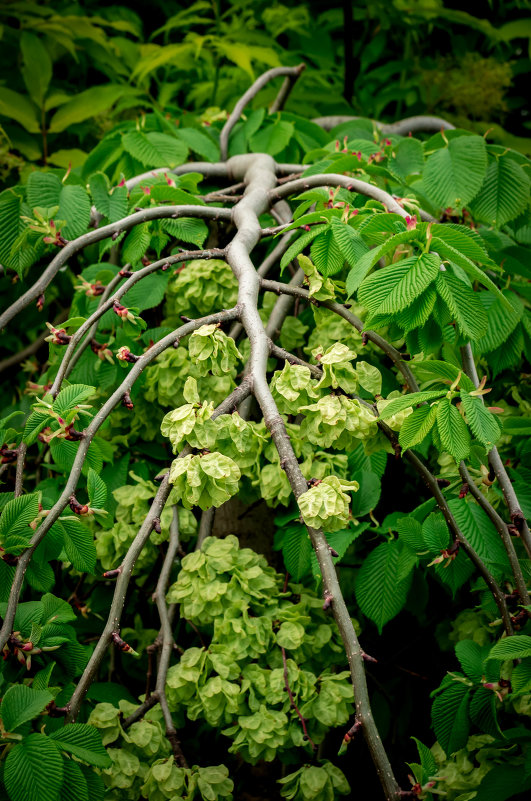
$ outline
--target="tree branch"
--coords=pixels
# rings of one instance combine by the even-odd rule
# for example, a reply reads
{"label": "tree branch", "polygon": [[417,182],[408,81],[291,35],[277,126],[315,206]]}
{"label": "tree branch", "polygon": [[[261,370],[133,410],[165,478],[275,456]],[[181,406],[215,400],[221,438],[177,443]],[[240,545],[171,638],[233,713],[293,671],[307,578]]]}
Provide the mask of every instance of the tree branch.
{"label": "tree branch", "polygon": [[226,161],[228,154],[228,144],[230,134],[235,125],[239,120],[243,110],[247,105],[259,92],[268,82],[279,76],[291,76],[295,81],[306,66],[302,64],[296,67],[279,67],[268,70],[259,77],[237,102],[233,110],[222,129],[220,135],[220,144],[221,160]]}
{"label": "tree branch", "polygon": [[[397,121],[393,123],[382,123],[375,120],[371,120],[382,134],[393,134],[406,136],[410,133],[421,132],[434,133],[441,130],[451,130],[455,128],[453,124],[443,118],[428,116],[414,116]],[[327,116],[315,118],[311,121],[328,131],[347,122],[354,121],[361,118],[354,116],[343,116]]]}
{"label": "tree branch", "polygon": [[288,98],[298,78],[304,70],[306,65],[302,64],[295,68],[299,71],[292,75],[288,75],[285,79],[274,101],[269,108],[269,114],[273,114],[283,109]]}

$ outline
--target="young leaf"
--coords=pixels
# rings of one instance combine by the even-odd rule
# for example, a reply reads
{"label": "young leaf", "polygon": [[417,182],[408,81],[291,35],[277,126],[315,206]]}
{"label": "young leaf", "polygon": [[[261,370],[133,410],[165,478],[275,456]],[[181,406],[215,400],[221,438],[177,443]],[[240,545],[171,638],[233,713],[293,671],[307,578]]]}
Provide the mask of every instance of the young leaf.
{"label": "young leaf", "polygon": [[39,497],[38,493],[34,493],[15,498],[7,503],[0,518],[0,539],[3,540],[8,536],[12,536],[22,532],[26,534],[31,533],[28,529],[29,524],[37,517],[39,509]]}
{"label": "young leaf", "polygon": [[444,398],[439,401],[437,412],[437,428],[443,449],[449,453],[458,462],[467,458],[470,452],[470,435],[466,425],[458,410],[451,402],[448,398]]}
{"label": "young leaf", "polygon": [[446,390],[423,391],[407,394],[397,398],[393,398],[379,414],[380,419],[384,420],[405,409],[416,406],[418,404],[435,400],[442,398],[446,394]]}
{"label": "young leaf", "polygon": [[76,570],[83,572],[94,573],[96,561],[96,550],[92,533],[89,529],[82,525],[76,518],[70,517],[65,517],[60,519],[60,524],[65,532],[64,545],[67,556]]}
{"label": "young leaf", "polygon": [[65,725],[65,726],[53,732],[50,737],[59,748],[64,751],[73,755],[79,759],[101,769],[105,769],[111,765],[111,760],[106,750],[102,744],[101,736],[99,730],[93,726],[86,724],[74,724]]}
{"label": "young leaf", "polygon": [[409,415],[404,421],[399,433],[399,443],[404,450],[421,443],[432,428],[435,422],[437,414],[437,403],[430,406],[426,404],[414,410],[413,414]]}
{"label": "young leaf", "polygon": [[0,708],[0,716],[6,731],[12,732],[21,725],[37,716],[53,699],[53,695],[45,690],[37,690],[22,684],[18,684],[10,687],[4,694]]}
{"label": "young leaf", "polygon": [[33,733],[23,739],[21,743],[14,746],[7,756],[4,771],[4,782],[11,801],[57,801],[60,788],[63,781],[63,760],[59,751],[53,740],[40,733]]}
{"label": "young leaf", "polygon": [[107,497],[107,489],[105,483],[97,473],[91,468],[89,467],[87,479],[87,490],[91,507],[102,509],[105,505]]}
{"label": "young leaf", "polygon": [[432,553],[437,553],[448,547],[450,536],[448,527],[440,511],[438,511],[432,513],[427,517],[422,526],[422,535],[425,545]]}
{"label": "young leaf", "polygon": [[380,633],[384,625],[399,613],[406,601],[407,595],[411,581],[411,575],[401,581],[397,581],[400,551],[402,546],[395,539],[381,544],[374,549],[364,561],[357,577],[355,585],[356,598],[362,612],[376,624]]}
{"label": "young leaf", "polygon": [[84,404],[96,391],[96,387],[80,384],[73,384],[61,390],[54,401],[53,408],[60,416],[65,416],[67,412],[73,409],[80,404]]}
{"label": "young leaf", "polygon": [[282,552],[286,569],[295,581],[299,581],[310,569],[310,560],[312,549],[311,543],[306,528],[301,525],[292,524],[288,526],[283,541]]}

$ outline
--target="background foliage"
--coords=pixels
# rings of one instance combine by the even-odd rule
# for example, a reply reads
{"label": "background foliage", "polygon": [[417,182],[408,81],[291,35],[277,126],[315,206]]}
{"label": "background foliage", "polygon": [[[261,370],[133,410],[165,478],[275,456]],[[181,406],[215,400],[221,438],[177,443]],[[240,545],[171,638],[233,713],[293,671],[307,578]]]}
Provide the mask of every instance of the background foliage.
{"label": "background foliage", "polygon": [[[291,200],[295,235],[270,277],[287,282],[297,258],[307,287],[281,325],[277,343],[314,368],[269,359],[269,378],[305,477],[316,481],[298,502],[306,523],[326,529],[345,597],[365,651],[379,660],[366,663],[374,715],[403,787],[411,774],[416,798],[442,791],[450,801],[523,799],[530,786],[531,643],[525,600],[495,523],[467,490],[457,465],[465,459],[472,483],[504,520],[509,517],[486,455],[496,442],[524,512],[529,517],[530,167],[524,101],[531,29],[520,3],[485,4],[485,19],[439,3],[395,3],[350,7],[355,34],[351,53],[344,43],[350,13],[317,4],[153,4],[148,20],[142,6],[5,3],[0,96],[6,188],[0,196],[3,307],[17,299],[65,244],[89,229],[94,206],[101,225],[169,203],[204,208],[208,192],[229,209],[221,182],[196,173],[148,177],[129,191],[123,182],[146,170],[220,158],[219,133],[235,101],[265,67],[308,63],[283,111],[267,114],[279,86],[266,86],[231,133],[228,155],[266,152],[280,162],[301,163],[305,175],[346,173],[405,198],[406,219],[351,189],[315,187]],[[250,345],[225,323],[205,326],[152,361],[91,442],[76,495],[34,554],[5,655],[2,677],[3,792],[12,801],[64,799],[73,786],[81,799],[269,798],[334,799],[362,781],[375,798],[380,793],[360,737],[347,748],[355,712],[343,646],[322,597],[318,565],[266,427],[252,406],[248,423],[232,414],[209,420],[213,410],[241,380]],[[136,363],[185,319],[204,316],[235,304],[238,284],[224,258],[194,259],[148,275],[105,313],[55,399],[48,394],[70,337],[98,306],[104,286],[120,286],[120,268],[141,269],[190,249],[223,247],[232,234],[226,224],[187,216],[143,223],[74,255],[49,286],[1,335],[9,356],[0,364],[3,378],[0,612],[4,617],[16,561],[58,497],[73,467],[81,432]],[[150,511],[160,475],[186,443],[194,453],[173,461],[171,498],[136,562],[121,629],[105,656],[75,725],[53,715],[70,700],[104,624],[119,567]],[[176,764],[159,705],[134,722],[127,720],[154,681],[159,616],[153,600],[174,522],[180,533],[167,599],[175,615],[175,648],[165,690],[188,764]],[[441,513],[407,458],[394,458],[399,446],[428,462],[459,529],[503,590],[517,634],[503,639],[500,612],[464,547],[456,549]],[[408,355],[421,395],[399,395],[405,381],[374,344],[323,305],[338,300]],[[371,121],[428,112],[442,114],[464,130],[409,137],[381,135]],[[476,362],[490,389],[487,411],[462,369],[460,348],[471,340]],[[202,511],[237,494],[215,515],[214,536],[195,552]],[[14,498],[17,450],[22,441],[29,447],[24,495]],[[308,119],[323,114],[356,114],[363,118],[325,131]],[[519,537],[513,540],[524,586],[529,583],[529,557]],[[265,238],[252,257],[258,265],[279,240]],[[258,309],[266,323],[277,296],[266,291]],[[392,429],[391,446],[376,424],[375,414]],[[422,222],[419,206],[442,222]]]}

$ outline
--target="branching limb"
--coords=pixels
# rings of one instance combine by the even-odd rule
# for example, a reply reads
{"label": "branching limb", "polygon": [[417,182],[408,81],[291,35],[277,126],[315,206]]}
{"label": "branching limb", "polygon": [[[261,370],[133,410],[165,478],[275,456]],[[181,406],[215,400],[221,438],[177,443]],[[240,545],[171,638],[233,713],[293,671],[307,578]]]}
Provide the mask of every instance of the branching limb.
{"label": "branching limb", "polygon": [[294,81],[304,69],[306,65],[302,64],[296,67],[279,67],[271,69],[262,74],[243,95],[236,104],[233,110],[222,129],[220,136],[220,144],[221,160],[226,161],[228,154],[228,144],[230,134],[235,125],[239,120],[244,109],[247,105],[269,81],[282,76],[291,76]]}
{"label": "branching limb", "polygon": [[187,251],[154,262],[133,273],[126,281],[95,310],[72,336],[64,354],[52,387],[49,392],[56,397],[60,389],[68,367],[69,362],[75,349],[85,334],[103,315],[107,311],[113,307],[114,302],[120,299],[134,285],[147,276],[160,269],[173,264],[192,259],[203,259],[222,258],[225,251],[217,249],[209,250]]}
{"label": "branching limb", "polygon": [[[519,531],[523,543],[529,558],[531,559],[531,532],[522,510],[521,505],[496,447],[493,447],[488,455],[490,464],[499,482],[513,523]],[[467,375],[478,388],[479,379],[471,347],[468,343],[461,351],[463,367]]]}
{"label": "branching limb", "polygon": [[514,546],[512,538],[507,525],[474,482],[468,470],[464,461],[459,464],[459,472],[464,482],[466,483],[471,494],[489,517],[496,528],[501,537],[505,547],[511,567],[520,599],[523,605],[529,605],[531,602],[530,598],[520,564]]}
{"label": "branching limb", "polygon": [[112,411],[120,402],[125,392],[129,392],[139,375],[151,361],[181,338],[191,333],[202,325],[234,319],[239,313],[239,307],[237,306],[230,310],[217,313],[185,324],[162,339],[146,352],[132,367],[125,379],[96,414],[87,428],[80,443],[65,487],[59,498],[34,534],[27,549],[19,558],[9,597],[8,605],[0,633],[0,650],[4,646],[12,631],[13,623],[25,573],[34,551],[66,507],[77,485],[90,443],[97,432]]}
{"label": "branching limb", "polygon": [[220,219],[231,219],[231,209],[193,205],[174,206],[166,205],[148,208],[134,213],[123,219],[87,233],[67,243],[53,259],[36,282],[5,311],[0,317],[0,329],[4,328],[16,315],[44,292],[57,273],[68,261],[74,255],[86,247],[104,239],[128,230],[141,223],[154,220],[169,218],[178,218],[184,216],[215,220]]}
{"label": "branching limb", "polygon": [[413,392],[418,391],[418,385],[409,367],[398,350],[374,331],[365,331],[363,322],[353,314],[342,304],[332,301],[316,301],[311,298],[307,289],[289,284],[265,279],[261,279],[261,285],[262,289],[280,294],[289,294],[300,297],[324,307],[344,318],[348,322],[366,338],[382,350],[393,362],[405,379],[409,391]]}
{"label": "branching limb", "polygon": [[297,68],[298,72],[292,75],[288,75],[285,79],[274,101],[269,108],[269,113],[273,114],[283,109],[288,98],[298,78],[305,68],[305,64],[302,64]]}
{"label": "branching limb", "polygon": [[[373,120],[374,124],[382,134],[393,134],[406,136],[410,133],[421,132],[436,132],[441,130],[450,130],[456,127],[448,121],[438,117],[424,116],[414,116],[397,121],[393,123],[383,123]],[[325,131],[329,131],[339,125],[359,119],[359,117],[353,116],[327,116],[315,118],[311,121],[323,128]]]}

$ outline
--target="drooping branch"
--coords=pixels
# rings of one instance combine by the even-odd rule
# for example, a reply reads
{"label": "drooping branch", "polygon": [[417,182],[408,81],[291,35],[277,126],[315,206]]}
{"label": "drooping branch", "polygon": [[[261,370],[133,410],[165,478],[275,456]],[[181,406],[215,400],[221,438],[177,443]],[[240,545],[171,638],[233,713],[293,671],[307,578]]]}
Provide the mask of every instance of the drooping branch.
{"label": "drooping branch", "polygon": [[[397,121],[393,123],[382,123],[375,120],[371,120],[382,134],[392,134],[406,136],[410,133],[422,132],[433,133],[443,130],[451,130],[455,128],[453,124],[443,118],[428,116],[414,116]],[[360,119],[358,116],[327,116],[315,118],[312,121],[328,132],[339,125]]]}
{"label": "drooping branch", "polygon": [[177,218],[185,216],[214,220],[219,219],[230,219],[231,213],[230,209],[195,205],[172,206],[167,205],[152,207],[136,212],[127,217],[98,229],[90,231],[67,243],[53,259],[36,282],[5,311],[0,317],[0,329],[6,326],[19,312],[44,293],[50,283],[58,272],[68,261],[75,254],[92,244],[129,230],[135,226],[148,221],[169,218]]}
{"label": "drooping branch", "polygon": [[310,297],[308,290],[302,287],[296,286],[291,283],[287,284],[263,278],[260,282],[262,289],[280,294],[288,294],[308,300],[316,305],[324,307],[337,314],[347,321],[367,339],[383,351],[393,362],[404,378],[409,391],[413,392],[418,391],[418,385],[415,378],[400,352],[382,337],[372,330],[365,330],[363,322],[347,308],[343,304],[333,301],[317,301]]}
{"label": "drooping branch", "polygon": [[9,597],[8,605],[0,633],[0,650],[4,646],[11,633],[19,597],[26,570],[36,548],[44,538],[51,526],[59,519],[78,483],[90,443],[97,432],[112,411],[120,402],[125,393],[130,391],[134,383],[146,366],[165,350],[183,337],[191,333],[202,325],[232,320],[239,315],[239,306],[214,314],[186,323],[162,339],[139,358],[120,385],[96,414],[83,434],[65,487],[59,498],[32,537],[28,548],[19,558]]}
{"label": "drooping branch", "polygon": [[136,271],[112,294],[104,302],[99,304],[97,308],[82,324],[77,331],[73,334],[67,347],[50,391],[53,397],[57,396],[64,378],[71,358],[75,349],[85,334],[103,315],[107,311],[133,286],[141,280],[161,268],[192,259],[204,259],[223,258],[224,250],[214,248],[210,250],[186,251],[154,262]]}
{"label": "drooping branch", "polygon": [[[239,281],[239,302],[241,306],[241,319],[251,344],[250,371],[253,391],[278,452],[281,464],[297,499],[307,489],[307,483],[302,474],[283,420],[277,408],[266,379],[267,360],[269,353],[269,342],[257,309],[257,301],[260,280],[248,255],[261,237],[258,216],[268,208],[266,191],[274,186],[274,166],[271,158],[262,154],[252,157],[243,156],[231,158],[231,170],[234,177],[247,181],[246,195],[233,211],[233,219],[238,232],[227,248],[227,259]],[[328,545],[323,532],[307,528],[319,564],[325,593],[331,599],[331,607],[342,638],[350,668],[357,713],[386,797],[390,801],[398,801],[400,790],[372,715],[364,667],[363,654],[341,591]]]}
{"label": "drooping branch", "polygon": [[221,160],[226,161],[228,154],[228,144],[231,131],[239,120],[244,109],[247,105],[269,81],[282,76],[290,77],[295,81],[304,69],[306,65],[302,64],[296,67],[279,67],[268,70],[259,77],[238,101],[222,129],[220,135],[220,146]]}
{"label": "drooping branch", "polygon": [[[528,556],[531,560],[531,532],[522,510],[519,500],[496,447],[492,447],[488,455],[489,461],[502,490],[511,518],[512,523],[517,527]],[[461,349],[463,368],[476,387],[479,387],[479,379],[473,355],[471,346],[468,344]],[[483,403],[483,397],[480,396]]]}

